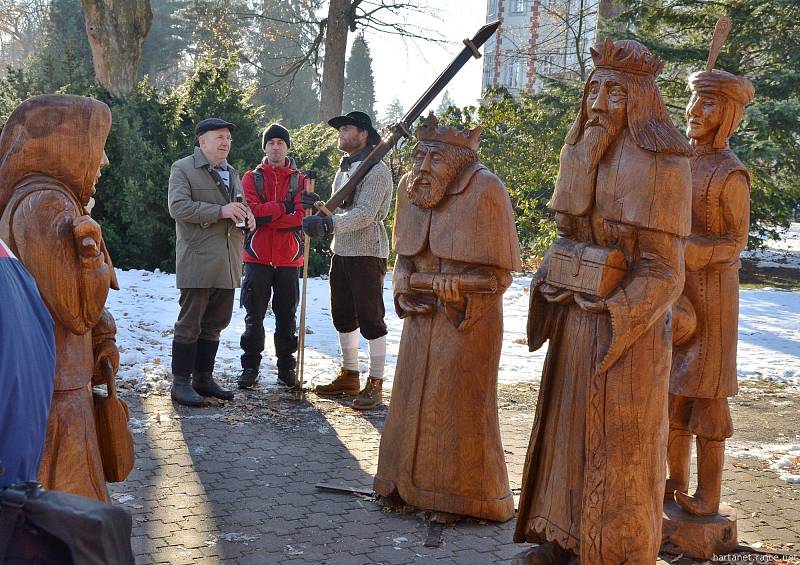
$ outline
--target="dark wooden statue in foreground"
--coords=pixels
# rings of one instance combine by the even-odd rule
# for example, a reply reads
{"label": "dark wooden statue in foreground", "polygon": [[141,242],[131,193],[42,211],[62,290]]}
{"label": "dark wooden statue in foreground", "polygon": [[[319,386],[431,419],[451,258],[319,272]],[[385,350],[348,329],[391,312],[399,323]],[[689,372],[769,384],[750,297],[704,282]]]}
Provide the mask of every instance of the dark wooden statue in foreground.
{"label": "dark wooden statue in foreground", "polygon": [[462,131],[439,126],[432,115],[419,127],[411,172],[402,178],[398,189],[393,244],[398,256],[393,276],[394,305],[404,323],[390,407],[382,437],[374,489],[379,494],[424,509],[504,522],[513,516],[514,509],[501,442],[497,410],[496,385],[503,331],[502,294],[512,281],[510,271],[520,269],[517,235],[510,200],[502,182],[478,162],[477,152],[480,129]]}
{"label": "dark wooden statue in foreground", "polygon": [[670,308],[684,285],[682,237],[689,235],[691,202],[690,146],[672,124],[654,81],[663,65],[639,42],[607,40],[591,51],[595,66],[586,84],[581,109],[561,151],[559,173],[550,206],[556,213],[558,235],[531,284],[527,340],[532,351],[549,342],[530,445],[525,462],[515,541],[542,544],[516,557],[518,563],[568,563],[578,557],[583,565],[654,564],[661,543],[662,490],[665,478],[663,455],[667,440],[667,400],[672,337]]}
{"label": "dark wooden statue in foreground", "polygon": [[95,427],[91,384],[95,363],[91,331],[100,319],[109,289],[116,286],[113,269],[101,235],[100,227],[88,214],[85,208],[94,192],[100,168],[108,164],[103,148],[111,126],[111,112],[105,104],[85,97],[45,95],[32,98],[19,105],[10,116],[0,136],[0,235],[34,277],[41,295],[55,321],[56,359],[55,388],[49,417],[45,449],[39,473],[41,483],[48,489],[60,490],[105,501],[109,501]]}

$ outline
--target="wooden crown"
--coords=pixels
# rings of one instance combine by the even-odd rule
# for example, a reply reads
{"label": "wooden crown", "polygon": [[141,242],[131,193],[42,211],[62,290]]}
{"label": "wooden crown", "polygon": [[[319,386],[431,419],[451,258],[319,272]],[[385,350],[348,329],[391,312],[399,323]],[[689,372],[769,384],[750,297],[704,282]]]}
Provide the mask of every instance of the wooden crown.
{"label": "wooden crown", "polygon": [[655,78],[663,70],[664,63],[649,52],[646,47],[637,41],[629,40],[623,40],[615,42],[611,38],[606,38],[603,43],[589,49],[596,68],[606,68],[624,72],[651,76]]}
{"label": "wooden crown", "polygon": [[434,141],[464,147],[476,151],[478,150],[479,140],[482,130],[480,126],[470,129],[460,130],[452,127],[440,126],[438,120],[432,111],[423,121],[417,129],[417,138],[421,141]]}

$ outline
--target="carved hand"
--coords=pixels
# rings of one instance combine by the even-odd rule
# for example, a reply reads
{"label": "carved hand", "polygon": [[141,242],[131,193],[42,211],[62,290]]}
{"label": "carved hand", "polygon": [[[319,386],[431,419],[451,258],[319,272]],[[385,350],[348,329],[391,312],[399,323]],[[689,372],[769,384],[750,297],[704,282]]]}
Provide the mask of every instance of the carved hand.
{"label": "carved hand", "polygon": [[433,305],[422,301],[417,298],[413,292],[404,292],[397,295],[397,303],[408,315],[416,315],[427,314],[431,312],[433,308]]}
{"label": "carved hand", "polygon": [[567,304],[573,301],[573,291],[569,290],[565,290],[546,283],[539,283],[538,292],[549,302],[559,304]]}
{"label": "carved hand", "polygon": [[608,308],[604,299],[595,297],[591,297],[577,292],[574,295],[574,300],[584,311],[597,314],[607,312]]}
{"label": "carved hand", "polygon": [[94,374],[97,378],[99,382],[93,380],[93,384],[106,384],[104,378],[103,363],[107,360],[111,363],[112,373],[110,378],[118,373],[120,360],[119,355],[119,351],[114,340],[108,339],[95,346],[94,353]]}
{"label": "carved hand", "polygon": [[436,276],[433,281],[433,292],[438,298],[444,302],[458,302],[462,300],[462,297],[460,289],[460,282],[458,276],[450,276],[442,274]]}
{"label": "carved hand", "polygon": [[101,227],[90,216],[86,215],[74,218],[72,229],[74,239],[78,247],[78,251],[80,256],[87,259],[98,259],[102,262],[102,253],[100,249],[101,233]]}
{"label": "carved hand", "polygon": [[709,263],[712,257],[714,249],[713,241],[708,238],[691,236],[685,240],[684,251],[686,270],[691,271],[696,271],[706,267]]}

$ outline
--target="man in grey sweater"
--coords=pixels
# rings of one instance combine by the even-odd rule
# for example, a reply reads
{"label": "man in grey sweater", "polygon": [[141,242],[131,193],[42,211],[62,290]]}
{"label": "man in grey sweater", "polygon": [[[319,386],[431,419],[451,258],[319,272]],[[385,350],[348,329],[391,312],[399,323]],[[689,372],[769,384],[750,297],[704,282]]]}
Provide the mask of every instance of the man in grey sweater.
{"label": "man in grey sweater", "polygon": [[[329,279],[331,294],[331,311],[333,323],[339,334],[342,357],[342,366],[331,383],[315,387],[316,394],[331,396],[358,394],[353,403],[353,409],[368,409],[382,403],[382,385],[386,353],[386,326],[384,320],[383,284],[386,272],[389,247],[386,229],[383,223],[389,212],[393,188],[391,172],[385,163],[380,162],[373,166],[351,196],[333,216],[308,216],[303,221],[303,231],[312,237],[333,233],[333,255]],[[345,153],[333,183],[333,193],[343,186],[380,139],[367,114],[357,111],[330,119],[328,124],[339,130],[338,148]],[[358,332],[368,341],[370,362],[368,379],[362,390],[360,386],[358,366]],[[318,199],[316,193],[303,194],[304,205],[309,206]]]}

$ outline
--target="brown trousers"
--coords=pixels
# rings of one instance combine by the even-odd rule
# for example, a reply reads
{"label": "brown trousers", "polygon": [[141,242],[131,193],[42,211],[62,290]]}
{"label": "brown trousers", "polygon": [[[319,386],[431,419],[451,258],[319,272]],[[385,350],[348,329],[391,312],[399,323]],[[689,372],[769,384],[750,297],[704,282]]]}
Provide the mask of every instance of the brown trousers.
{"label": "brown trousers", "polygon": [[227,327],[231,320],[235,293],[234,289],[202,288],[183,288],[181,292],[179,302],[181,309],[174,328],[174,341],[181,343],[193,343],[200,339],[215,342],[219,341],[221,331]]}

